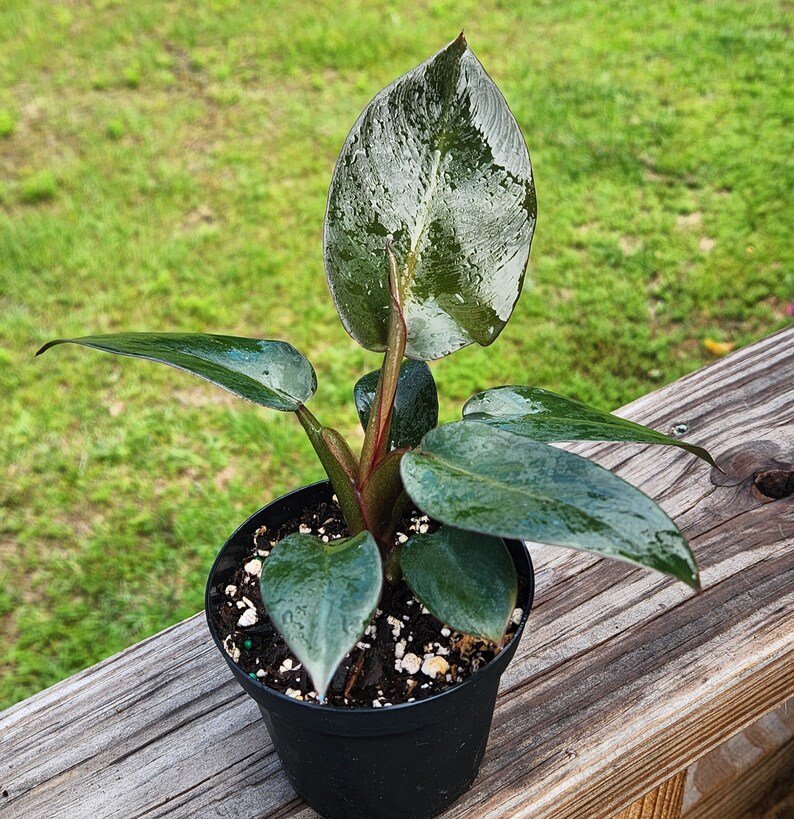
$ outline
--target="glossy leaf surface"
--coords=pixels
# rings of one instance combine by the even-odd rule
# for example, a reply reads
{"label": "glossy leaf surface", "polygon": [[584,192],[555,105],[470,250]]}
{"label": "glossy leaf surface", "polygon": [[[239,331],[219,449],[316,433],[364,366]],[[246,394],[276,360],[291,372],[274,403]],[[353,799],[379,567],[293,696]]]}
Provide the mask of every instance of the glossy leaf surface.
{"label": "glossy leaf surface", "polygon": [[569,452],[477,422],[461,421],[440,427],[425,436],[420,450],[408,452],[402,457],[401,472],[406,491],[417,505],[436,520],[461,528],[504,537],[530,540],[580,549],[642,565],[679,578],[695,588],[698,584],[697,566],[685,539],[663,510],[642,492],[596,464]]}
{"label": "glossy leaf surface", "polygon": [[678,446],[698,456],[712,465],[717,466],[706,450],[580,402],[543,389],[524,386],[507,386],[484,391],[474,396],[463,406],[463,417],[468,420],[476,420],[534,440],[548,442],[585,440],[647,443]]}
{"label": "glossy leaf surface", "polygon": [[369,350],[383,350],[386,345],[389,297],[385,244],[389,235],[399,266],[399,289],[407,330],[407,357],[434,360],[475,341],[483,346],[493,342],[509,318],[520,293],[535,223],[536,203],[529,156],[522,135],[504,99],[462,36],[376,95],[354,125],[343,146],[330,187],[324,229],[324,258],[329,285],[343,324],[352,337]]}
{"label": "glossy leaf surface", "polygon": [[204,334],[190,334],[122,333],[53,340],[39,350],[38,355],[58,344],[71,343],[121,355],[156,361],[194,374],[254,403],[281,411],[295,411],[314,394],[317,385],[314,370],[306,358],[287,342]]}
{"label": "glossy leaf surface", "polygon": [[[438,424],[438,398],[436,386],[431,370],[424,361],[405,360],[401,365],[395,398],[389,438],[389,449],[400,448],[412,448],[418,446],[424,434]],[[375,371],[360,377],[354,388],[354,400],[362,426],[366,430],[370,415],[379,377],[379,371]]]}
{"label": "glossy leaf surface", "polygon": [[371,620],[380,597],[382,581],[381,561],[377,546],[370,532],[363,532],[351,538],[325,543],[309,534],[292,534],[280,541],[264,563],[260,580],[262,599],[273,622],[296,656],[305,665],[321,700],[339,663],[358,640]]}
{"label": "glossy leaf surface", "polygon": [[503,540],[485,535],[444,526],[434,534],[419,534],[412,536],[404,546],[400,560],[405,580],[420,601],[439,619],[457,631],[498,642],[501,638],[517,601],[517,574],[512,560]]}

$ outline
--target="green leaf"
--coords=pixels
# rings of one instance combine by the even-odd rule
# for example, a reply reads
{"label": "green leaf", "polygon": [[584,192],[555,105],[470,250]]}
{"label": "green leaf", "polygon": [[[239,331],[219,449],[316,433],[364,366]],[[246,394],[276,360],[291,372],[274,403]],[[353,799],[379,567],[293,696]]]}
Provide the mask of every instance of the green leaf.
{"label": "green leaf", "polygon": [[53,340],[38,351],[37,355],[58,344],[71,343],[125,356],[157,361],[194,374],[252,402],[281,411],[295,411],[314,394],[317,384],[314,370],[306,358],[287,342],[202,334],[123,333]]}
{"label": "green leaf", "polygon": [[517,574],[508,550],[501,539],[444,526],[433,534],[418,534],[411,537],[404,546],[400,560],[406,582],[421,602],[439,619],[457,631],[497,642],[501,640],[516,603],[517,593]]}
{"label": "green leaf", "polygon": [[393,236],[392,248],[399,263],[399,292],[407,329],[406,356],[416,359],[437,359],[473,342],[488,346],[498,336],[511,314],[520,293],[535,223],[536,201],[528,152],[517,124],[503,97],[461,36],[445,48],[377,94],[357,120],[343,145],[330,186],[324,231],[324,258],[329,285],[343,324],[352,337],[369,350],[385,350],[389,312],[388,267],[384,252],[388,236]]}
{"label": "green leaf", "polygon": [[698,575],[694,557],[677,527],[654,501],[609,471],[575,454],[477,422],[461,421],[435,429],[425,436],[420,450],[405,453],[400,464],[404,487],[414,502],[431,517],[449,525],[502,537],[523,539],[580,549],[642,565],[679,578],[693,587],[698,587]]}
{"label": "green leaf", "polygon": [[[395,398],[389,438],[389,448],[412,448],[418,446],[424,434],[438,424],[438,396],[431,370],[424,361],[405,360],[401,365]],[[380,371],[374,371],[361,377],[356,384],[354,390],[354,400],[363,429],[366,430],[370,415],[379,377]]]}
{"label": "green leaf", "polygon": [[292,534],[280,541],[264,563],[260,583],[263,601],[273,622],[291,649],[310,674],[320,699],[324,698],[329,683],[339,663],[360,638],[371,619],[380,598],[382,582],[382,567],[377,545],[369,532],[363,532],[351,538],[325,543],[312,535]]}
{"label": "green leaf", "polygon": [[534,440],[548,442],[585,440],[647,443],[678,446],[698,456],[713,466],[718,466],[705,449],[673,438],[649,428],[603,411],[583,403],[543,389],[526,386],[506,386],[477,393],[463,407],[463,419],[479,421]]}

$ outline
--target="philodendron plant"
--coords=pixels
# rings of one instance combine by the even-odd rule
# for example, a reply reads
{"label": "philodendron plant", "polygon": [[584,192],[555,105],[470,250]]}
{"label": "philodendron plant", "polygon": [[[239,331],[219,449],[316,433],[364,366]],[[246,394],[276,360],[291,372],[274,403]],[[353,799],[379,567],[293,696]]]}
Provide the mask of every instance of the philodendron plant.
{"label": "philodendron plant", "polygon": [[[331,181],[324,227],[324,260],[328,283],[345,330],[366,349],[385,352],[380,370],[364,375],[354,387],[354,400],[365,434],[359,456],[335,429],[324,426],[306,406],[317,386],[310,362],[288,342],[216,335],[127,333],[54,340],[39,351],[67,341],[113,353],[154,360],[191,372],[261,406],[296,414],[329,477],[349,530],[349,537],[326,544],[311,534],[290,534],[274,547],[261,572],[261,592],[269,615],[299,660],[305,664],[322,699],[338,663],[360,638],[380,599],[383,585],[404,579],[417,597],[436,617],[458,631],[501,642],[517,598],[517,575],[502,538],[523,539],[582,549],[655,569],[698,587],[698,572],[693,555],[675,524],[651,499],[604,468],[549,443],[580,440],[656,443],[682,447],[712,463],[704,450],[565,397],[531,386],[504,386],[478,393],[463,406],[463,420],[438,427],[438,398],[428,362],[471,344],[490,345],[505,326],[521,292],[536,219],[536,202],[530,158],[520,131],[505,101],[461,35],[435,55],[378,93],[358,118],[344,144]],[[437,531],[396,540],[396,526],[410,503],[441,524]]]}

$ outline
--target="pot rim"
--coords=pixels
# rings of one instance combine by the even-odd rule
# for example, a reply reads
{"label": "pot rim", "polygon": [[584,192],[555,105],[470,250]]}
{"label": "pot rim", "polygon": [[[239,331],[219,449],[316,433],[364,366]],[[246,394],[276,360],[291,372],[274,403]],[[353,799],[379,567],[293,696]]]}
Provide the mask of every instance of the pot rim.
{"label": "pot rim", "polygon": [[516,539],[502,538],[506,545],[510,543],[521,544],[529,569],[525,577],[528,583],[524,596],[526,600],[521,619],[512,637],[494,658],[463,681],[427,698],[410,702],[400,702],[378,708],[367,706],[350,706],[340,707],[331,704],[294,699],[274,689],[257,679],[250,677],[230,658],[219,636],[211,615],[211,599],[216,569],[226,550],[239,534],[244,533],[252,519],[263,513],[272,505],[285,501],[291,496],[310,489],[318,489],[323,486],[330,486],[330,480],[320,480],[289,491],[274,499],[245,519],[227,539],[214,559],[205,588],[205,614],[209,630],[214,643],[234,672],[244,677],[247,683],[287,707],[307,709],[319,713],[354,713],[358,715],[375,714],[382,716],[386,713],[395,714],[410,708],[415,711],[423,706],[430,707],[430,703],[440,703],[466,686],[476,685],[478,674],[499,661],[500,657],[509,653],[511,657],[521,638],[534,600],[535,586],[534,567],[525,542]]}

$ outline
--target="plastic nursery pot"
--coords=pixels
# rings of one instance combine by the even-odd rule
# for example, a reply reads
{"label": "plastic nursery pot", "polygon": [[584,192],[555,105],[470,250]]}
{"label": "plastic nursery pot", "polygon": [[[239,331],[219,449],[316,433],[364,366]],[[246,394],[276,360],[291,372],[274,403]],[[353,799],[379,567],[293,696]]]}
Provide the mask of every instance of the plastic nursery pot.
{"label": "plastic nursery pot", "polygon": [[532,565],[523,543],[505,540],[521,578],[518,606],[525,612],[512,640],[494,659],[463,682],[425,700],[379,708],[340,708],[292,699],[251,678],[233,662],[223,647],[210,613],[221,603],[223,592],[233,572],[250,549],[254,532],[265,523],[271,531],[320,501],[329,501],[332,491],[327,481],[290,492],[254,514],[226,541],[211,570],[206,593],[206,614],[212,638],[241,686],[258,704],[276,751],[295,790],[325,819],[429,819],[439,814],[471,786],[479,770],[489,734],[500,677],[514,655],[532,603],[534,588]]}

